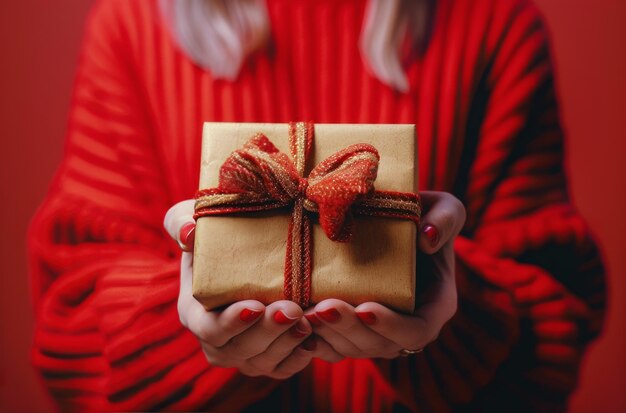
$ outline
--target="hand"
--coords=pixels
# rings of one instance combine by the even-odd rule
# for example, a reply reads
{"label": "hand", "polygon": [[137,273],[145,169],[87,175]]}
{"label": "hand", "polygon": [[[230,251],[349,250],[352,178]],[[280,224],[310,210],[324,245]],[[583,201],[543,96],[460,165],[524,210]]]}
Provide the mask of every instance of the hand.
{"label": "hand", "polygon": [[[453,242],[465,222],[465,209],[459,200],[447,193],[426,191],[421,193],[424,212],[418,242],[417,286],[422,288],[418,291],[415,314],[407,315],[398,313],[374,302],[366,302],[356,307],[337,299],[324,300],[305,312],[305,317],[313,324],[314,332],[330,345],[335,358],[349,357],[354,358],[396,358],[402,349],[416,350],[421,349],[436,339],[443,326],[454,314],[457,308],[457,296],[455,280]],[[329,359],[327,348],[325,358]]]}
{"label": "hand", "polygon": [[164,225],[169,234],[183,249],[180,274],[181,278],[178,302],[178,310],[181,323],[197,337],[208,361],[215,366],[238,368],[242,374],[250,376],[266,376],[278,379],[285,379],[300,371],[308,365],[313,355],[314,340],[305,341],[312,331],[310,324],[303,316],[302,308],[290,301],[278,301],[266,306],[255,300],[238,301],[221,311],[207,311],[192,295],[192,277],[193,247],[195,225],[193,219],[193,200],[187,200],[173,206],[165,216]]}

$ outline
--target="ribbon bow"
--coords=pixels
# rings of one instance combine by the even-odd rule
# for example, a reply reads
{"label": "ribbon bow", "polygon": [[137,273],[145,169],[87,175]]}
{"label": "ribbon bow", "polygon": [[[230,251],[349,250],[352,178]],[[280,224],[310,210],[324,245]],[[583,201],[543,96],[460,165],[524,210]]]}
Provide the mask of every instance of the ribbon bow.
{"label": "ribbon bow", "polygon": [[285,266],[284,296],[304,307],[309,306],[311,278],[311,212],[319,214],[319,222],[326,235],[333,241],[346,242],[352,238],[352,214],[409,219],[419,225],[420,207],[418,194],[374,190],[379,160],[378,150],[368,144],[354,144],[336,153],[320,163],[304,178],[305,165],[313,143],[314,131],[313,123],[289,123],[289,136],[290,150],[293,160],[279,151],[265,135],[258,133],[241,148],[232,153],[220,168],[219,187],[197,191],[195,207],[195,219],[206,216],[268,210],[291,207],[292,211],[289,228]]}

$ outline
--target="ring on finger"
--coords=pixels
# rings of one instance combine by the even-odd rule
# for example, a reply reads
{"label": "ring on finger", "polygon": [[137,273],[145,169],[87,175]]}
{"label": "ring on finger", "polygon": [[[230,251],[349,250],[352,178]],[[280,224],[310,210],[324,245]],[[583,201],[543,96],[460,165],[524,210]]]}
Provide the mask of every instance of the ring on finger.
{"label": "ring on finger", "polygon": [[410,355],[417,354],[423,352],[424,348],[417,348],[419,349],[412,350],[406,349],[402,349],[399,351],[399,355],[403,357],[407,357]]}

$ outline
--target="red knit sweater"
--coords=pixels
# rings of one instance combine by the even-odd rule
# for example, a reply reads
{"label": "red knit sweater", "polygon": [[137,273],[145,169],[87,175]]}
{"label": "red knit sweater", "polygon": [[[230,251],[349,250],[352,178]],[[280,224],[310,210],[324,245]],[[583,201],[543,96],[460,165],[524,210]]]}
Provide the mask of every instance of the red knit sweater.
{"label": "red knit sweater", "polygon": [[[30,230],[31,274],[37,321],[33,359],[51,393],[63,410],[233,410],[262,408],[346,412],[406,410],[413,411],[561,411],[576,382],[581,350],[600,330],[604,305],[603,268],[582,220],[570,206],[563,171],[563,149],[545,30],[536,8],[526,0],[437,0],[427,44],[405,64],[411,87],[407,94],[396,93],[366,72],[356,47],[365,4],[364,0],[268,0],[272,31],[272,50],[251,55],[236,81],[217,80],[197,66],[174,45],[159,16],[156,1],[99,0],[88,19],[73,98],[64,161]],[[179,324],[176,306],[179,274],[179,251],[162,230],[163,213],[175,202],[194,196],[198,180],[202,121],[288,122],[294,119],[328,123],[416,123],[418,132],[420,188],[452,192],[465,203],[470,219],[456,243],[459,311],[423,354],[394,360],[348,359],[333,365],[315,359],[309,367],[288,381],[244,377],[237,370],[209,366],[195,337]]]}

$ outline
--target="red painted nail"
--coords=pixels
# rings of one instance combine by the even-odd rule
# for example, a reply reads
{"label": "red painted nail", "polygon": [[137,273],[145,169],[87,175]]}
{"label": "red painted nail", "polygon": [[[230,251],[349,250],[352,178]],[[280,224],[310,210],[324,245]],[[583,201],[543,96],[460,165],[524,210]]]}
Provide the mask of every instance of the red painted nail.
{"label": "red painted nail", "polygon": [[341,317],[340,313],[334,308],[331,308],[324,311],[318,311],[317,310],[316,315],[328,322],[333,323],[338,322]]}
{"label": "red painted nail", "polygon": [[433,226],[429,224],[429,225],[424,226],[423,231],[422,229],[423,232],[427,237],[431,246],[434,247],[437,245],[439,238],[439,234],[437,229]]}
{"label": "red painted nail", "polygon": [[241,321],[248,322],[252,321],[259,317],[262,313],[264,311],[260,310],[253,310],[248,308],[244,308],[241,312],[239,317]]}
{"label": "red painted nail", "polygon": [[311,337],[307,339],[300,345],[306,350],[309,351],[313,351],[315,350],[317,346],[317,342],[315,338],[316,337]]}
{"label": "red painted nail", "polygon": [[179,232],[179,237],[180,243],[184,246],[186,251],[193,250],[193,245],[195,238],[195,223],[190,222],[182,226]]}
{"label": "red painted nail", "polygon": [[296,338],[302,338],[308,335],[310,333],[309,332],[303,329],[300,325],[300,323],[296,323],[293,327],[290,328],[290,333]]}
{"label": "red painted nail", "polygon": [[375,324],[377,320],[376,316],[371,312],[356,312],[356,315],[360,318],[362,322],[366,324],[371,325]]}
{"label": "red painted nail", "polygon": [[321,322],[314,313],[308,313],[310,314],[305,314],[306,319],[314,326],[321,326],[322,324]]}
{"label": "red painted nail", "polygon": [[276,322],[280,324],[289,324],[296,320],[296,318],[291,318],[286,315],[283,311],[279,310],[274,313],[273,317]]}

